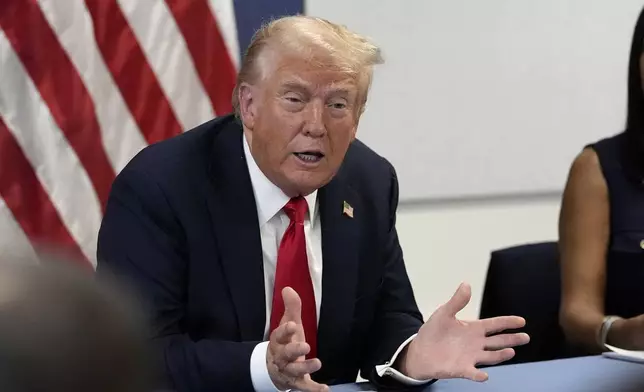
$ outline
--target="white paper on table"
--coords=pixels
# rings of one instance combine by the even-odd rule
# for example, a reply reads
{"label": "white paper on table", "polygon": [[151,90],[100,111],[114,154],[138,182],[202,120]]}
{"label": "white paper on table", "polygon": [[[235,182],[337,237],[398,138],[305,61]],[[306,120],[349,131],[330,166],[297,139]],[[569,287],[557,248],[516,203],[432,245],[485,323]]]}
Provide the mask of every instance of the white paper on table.
{"label": "white paper on table", "polygon": [[612,346],[608,345],[604,345],[611,351],[602,353],[602,355],[609,358],[617,359],[622,360],[644,364],[644,351],[635,351],[627,350]]}

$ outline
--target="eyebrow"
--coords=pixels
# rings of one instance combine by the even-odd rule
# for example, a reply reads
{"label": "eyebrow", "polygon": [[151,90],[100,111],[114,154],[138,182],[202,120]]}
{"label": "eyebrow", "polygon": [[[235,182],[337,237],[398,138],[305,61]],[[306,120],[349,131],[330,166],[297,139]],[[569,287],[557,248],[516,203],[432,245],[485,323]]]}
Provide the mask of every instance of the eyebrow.
{"label": "eyebrow", "polygon": [[280,85],[280,90],[292,90],[307,91],[310,89],[309,88],[306,83],[302,82],[304,81],[289,80]]}
{"label": "eyebrow", "polygon": [[334,94],[339,94],[350,95],[351,93],[351,91],[349,89],[345,88],[339,88],[333,87],[329,89],[329,93]]}
{"label": "eyebrow", "polygon": [[[280,86],[280,91],[290,90],[294,90],[299,92],[303,92],[310,93],[312,88],[311,84],[299,79],[290,79],[283,82]],[[343,83],[333,83],[326,91],[327,94],[334,95],[343,95],[350,96],[352,93],[349,87],[348,87]]]}
{"label": "eyebrow", "polygon": [[340,82],[342,83],[334,83],[328,88],[327,93],[334,95],[342,94],[349,96],[352,94],[357,94],[357,87],[352,83]]}

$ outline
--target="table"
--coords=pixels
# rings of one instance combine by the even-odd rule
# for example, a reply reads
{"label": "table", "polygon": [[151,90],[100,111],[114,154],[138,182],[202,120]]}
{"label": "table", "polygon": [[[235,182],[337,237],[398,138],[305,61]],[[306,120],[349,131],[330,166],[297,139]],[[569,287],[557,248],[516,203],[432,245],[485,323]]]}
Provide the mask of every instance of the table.
{"label": "table", "polygon": [[[425,392],[534,392],[556,392],[560,391],[573,392],[639,392],[644,391],[644,365],[600,356],[590,356],[577,358],[513,365],[491,367],[486,369],[489,375],[489,381],[482,383],[478,383],[466,380],[457,379],[451,380],[441,380],[421,390]],[[334,392],[376,391],[369,384],[361,383],[335,386],[330,389]]]}

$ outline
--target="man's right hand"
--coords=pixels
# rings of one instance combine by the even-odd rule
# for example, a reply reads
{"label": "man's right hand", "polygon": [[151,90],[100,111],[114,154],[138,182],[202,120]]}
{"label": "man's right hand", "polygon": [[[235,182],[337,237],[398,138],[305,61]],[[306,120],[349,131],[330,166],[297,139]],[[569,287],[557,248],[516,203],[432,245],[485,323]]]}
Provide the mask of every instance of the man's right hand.
{"label": "man's right hand", "polygon": [[267,352],[267,367],[271,378],[275,386],[280,390],[295,389],[305,392],[329,392],[328,386],[313,381],[309,375],[321,369],[321,361],[316,358],[308,359],[304,357],[310,352],[310,346],[305,340],[304,331],[301,318],[301,300],[297,293],[290,287],[286,287],[282,292],[285,310],[279,326],[271,334]]}

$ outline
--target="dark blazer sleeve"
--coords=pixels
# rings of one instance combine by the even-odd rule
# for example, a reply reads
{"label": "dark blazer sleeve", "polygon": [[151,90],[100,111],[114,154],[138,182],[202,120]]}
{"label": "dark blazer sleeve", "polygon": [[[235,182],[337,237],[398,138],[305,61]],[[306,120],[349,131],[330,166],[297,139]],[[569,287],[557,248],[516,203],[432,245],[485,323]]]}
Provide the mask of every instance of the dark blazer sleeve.
{"label": "dark blazer sleeve", "polygon": [[149,314],[154,344],[164,378],[162,387],[187,392],[212,390],[222,386],[222,380],[226,380],[225,389],[242,391],[253,390],[250,375],[250,357],[257,342],[236,342],[212,340],[194,341],[181,330],[180,326],[184,320],[186,297],[186,279],[188,260],[185,234],[162,189],[151,177],[138,169],[125,168],[114,182],[100,231],[98,242],[98,277],[108,272],[128,279],[137,290]]}
{"label": "dark blazer sleeve", "polygon": [[361,375],[378,386],[395,387],[403,387],[400,383],[387,376],[380,379],[375,370],[375,366],[387,363],[401,344],[419,330],[423,323],[423,318],[418,308],[405,266],[396,228],[396,212],[398,204],[398,182],[394,168],[388,164],[390,173],[389,190],[389,204],[385,207],[388,212],[387,232],[382,254],[384,261],[384,268],[383,281],[379,296],[376,318],[373,323],[373,332],[370,337],[371,341],[361,368]]}

